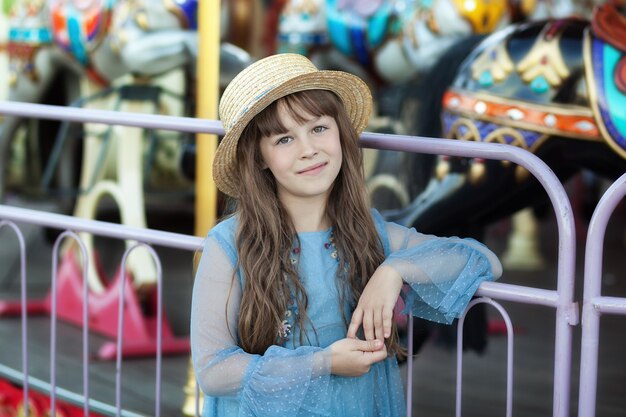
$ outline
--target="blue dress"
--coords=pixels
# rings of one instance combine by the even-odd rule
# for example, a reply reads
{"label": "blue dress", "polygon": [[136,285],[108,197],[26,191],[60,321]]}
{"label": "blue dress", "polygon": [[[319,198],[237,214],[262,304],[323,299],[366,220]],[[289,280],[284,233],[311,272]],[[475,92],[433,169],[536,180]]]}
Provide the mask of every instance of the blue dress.
{"label": "blue dress", "polygon": [[[196,377],[205,396],[202,416],[328,416],[347,417],[402,416],[406,414],[403,386],[396,358],[392,357],[372,365],[369,372],[359,377],[344,377],[331,374],[331,358],[327,349],[333,342],[345,338],[347,330],[344,318],[351,319],[350,305],[339,305],[336,277],[338,262],[331,240],[331,230],[299,233],[300,247],[298,270],[309,300],[307,313],[311,323],[306,325],[301,342],[295,307],[286,313],[284,325],[286,337],[282,346],[272,346],[262,355],[247,354],[237,344],[237,317],[244,278],[238,273],[238,280],[231,280],[237,259],[234,240],[238,219],[232,217],[213,227],[207,238],[194,284],[191,318],[191,334],[192,356]],[[471,239],[443,238],[421,234],[393,223],[385,222],[377,211],[372,210],[372,215],[383,244],[386,258],[384,263],[396,269],[412,289],[405,298],[405,311],[422,318],[449,324],[463,312],[480,283],[501,276],[501,266],[496,256],[483,245]]]}

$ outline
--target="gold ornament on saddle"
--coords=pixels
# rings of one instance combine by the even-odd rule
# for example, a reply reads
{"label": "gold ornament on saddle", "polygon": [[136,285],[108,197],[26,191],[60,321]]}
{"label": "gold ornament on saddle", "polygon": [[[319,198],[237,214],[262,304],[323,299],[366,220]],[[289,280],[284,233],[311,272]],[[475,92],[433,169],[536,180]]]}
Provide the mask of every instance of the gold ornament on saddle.
{"label": "gold ornament on saddle", "polygon": [[518,63],[517,70],[523,81],[530,84],[534,92],[540,94],[547,92],[550,87],[555,88],[561,85],[562,81],[571,74],[565,63],[559,46],[559,42],[561,37],[561,31],[557,22],[546,26],[527,55]]}
{"label": "gold ornament on saddle", "polygon": [[507,51],[505,43],[501,43],[481,54],[472,65],[472,77],[479,82],[482,87],[490,87],[494,84],[504,81],[514,69],[514,65]]}

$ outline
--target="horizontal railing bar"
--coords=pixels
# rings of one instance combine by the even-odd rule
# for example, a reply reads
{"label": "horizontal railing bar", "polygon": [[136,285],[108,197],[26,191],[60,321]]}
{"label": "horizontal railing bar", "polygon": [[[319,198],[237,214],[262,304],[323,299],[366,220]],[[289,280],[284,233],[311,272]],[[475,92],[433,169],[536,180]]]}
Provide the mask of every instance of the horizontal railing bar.
{"label": "horizontal railing bar", "polygon": [[[568,250],[575,250],[574,244],[575,240],[571,205],[568,197],[560,181],[546,163],[535,155],[523,149],[509,145],[468,141],[389,134],[371,133],[366,132],[361,135],[361,145],[370,148],[431,154],[436,155],[440,154],[454,156],[510,161],[526,168],[543,186],[550,199],[555,210],[561,242],[566,247],[559,247],[568,258]],[[567,276],[573,277],[573,257],[569,261],[565,270],[560,269],[558,273],[567,272]],[[571,291],[573,295],[573,278]],[[566,267],[565,263],[561,267]]]}
{"label": "horizontal railing bar", "polygon": [[600,297],[595,297],[590,300],[595,310],[601,313],[605,314],[626,315],[626,298],[619,297],[603,296],[598,296]]}
{"label": "horizontal railing bar", "polygon": [[[56,387],[56,393],[58,398],[76,405],[83,405],[85,401],[84,396],[62,388]],[[18,384],[22,384],[25,379],[25,375],[21,372],[0,363],[0,375]],[[93,399],[89,399],[89,407],[92,412],[100,413],[110,415],[116,415],[116,408],[105,403]],[[28,379],[30,387],[34,388],[43,393],[50,392],[51,388],[50,384],[39,379],[29,376]],[[146,417],[145,415],[125,410],[121,410],[121,416],[126,417]]]}
{"label": "horizontal railing bar", "polygon": [[497,282],[482,282],[475,295],[506,301],[509,301],[546,306],[556,308],[559,304],[559,296],[557,292],[553,290],[535,288]]}
{"label": "horizontal railing bar", "polygon": [[170,232],[135,227],[95,220],[90,220],[66,215],[4,205],[0,205],[0,218],[25,223],[63,230],[67,229],[75,231],[92,233],[97,235],[125,240],[135,240],[155,245],[193,251],[202,249],[203,238]]}
{"label": "horizontal railing bar", "polygon": [[209,133],[223,135],[224,131],[221,122],[214,120],[142,113],[128,112],[48,105],[42,104],[0,101],[0,114],[31,118],[58,120],[85,123],[96,123],[110,125],[117,125],[153,129],[169,130],[196,133]]}

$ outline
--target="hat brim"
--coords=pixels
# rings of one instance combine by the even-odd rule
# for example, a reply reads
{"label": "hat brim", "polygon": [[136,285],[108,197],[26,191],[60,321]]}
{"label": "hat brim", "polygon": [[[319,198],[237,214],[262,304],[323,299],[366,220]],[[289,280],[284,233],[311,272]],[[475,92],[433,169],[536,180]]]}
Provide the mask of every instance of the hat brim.
{"label": "hat brim", "polygon": [[301,91],[318,89],[331,91],[338,95],[345,107],[348,115],[357,134],[361,134],[367,125],[372,109],[372,97],[369,87],[358,77],[347,72],[324,70],[320,70],[299,75],[288,80],[280,85],[273,88],[246,110],[246,112],[221,140],[216,152],[213,167],[213,178],[215,183],[220,191],[235,198],[239,197],[239,182],[236,177],[235,170],[236,151],[240,135],[253,118],[273,102],[287,95]]}

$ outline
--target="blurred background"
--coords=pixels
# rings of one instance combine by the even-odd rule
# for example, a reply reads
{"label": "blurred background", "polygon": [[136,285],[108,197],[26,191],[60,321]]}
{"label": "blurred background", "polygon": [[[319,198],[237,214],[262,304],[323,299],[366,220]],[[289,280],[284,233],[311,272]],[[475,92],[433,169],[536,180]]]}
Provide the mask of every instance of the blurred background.
{"label": "blurred background", "polygon": [[[626,7],[624,1],[388,0],[230,0],[211,5],[209,17],[197,0],[170,2],[154,0],[2,0],[0,19],[0,100],[179,116],[206,117],[206,107],[214,108],[226,84],[251,62],[279,51],[307,55],[319,68],[348,71],[362,77],[373,91],[375,109],[366,131],[509,144],[531,151],[549,165],[564,185],[573,207],[577,242],[576,299],[582,301],[583,260],[588,223],[601,194],[626,170],[626,40]],[[0,203],[141,227],[203,236],[225,211],[228,202],[205,181],[217,137],[198,145],[200,138],[184,133],[0,116]],[[427,233],[478,238],[492,248],[504,262],[503,282],[547,289],[556,289],[558,238],[554,213],[539,182],[523,168],[509,162],[364,150],[366,179],[372,203],[387,219]],[[551,415],[555,316],[551,309],[505,303],[515,327],[514,415]],[[464,416],[504,415],[506,339],[498,313],[480,305],[467,317],[463,402]],[[441,416],[454,414],[455,330],[420,322],[415,324],[414,415]],[[619,317],[603,317],[597,415],[622,416],[626,407],[621,332],[624,327]],[[187,339],[194,254],[156,247],[164,265],[165,311],[175,337]],[[21,385],[10,370],[20,369],[20,346],[13,342],[20,320],[0,312],[0,408],[18,410]],[[51,248],[60,230],[23,225],[28,251],[29,297],[45,297],[50,289]],[[179,353],[164,358],[162,411],[167,415],[189,415],[193,388],[188,355]],[[126,360],[124,409],[151,416],[154,399],[150,378],[154,373],[153,359],[135,358]],[[626,287],[619,277],[625,240],[624,209],[621,204],[612,218],[605,243],[603,295],[626,296]],[[117,275],[126,243],[97,237],[88,242],[97,264],[89,272],[89,290],[94,294],[105,294]],[[9,232],[0,229],[0,300],[15,300],[19,294],[18,251]],[[59,386],[80,393],[79,328],[62,323],[63,344],[57,361],[64,365]],[[49,379],[49,316],[33,317],[29,343],[35,378]],[[128,265],[133,287],[146,311],[155,286],[156,267],[146,252],[134,251]],[[114,364],[97,358],[97,348],[108,336],[94,333],[93,396],[104,403],[113,404]],[[575,327],[571,411],[576,416],[580,328]],[[61,265],[66,261],[75,248],[65,244]]]}

